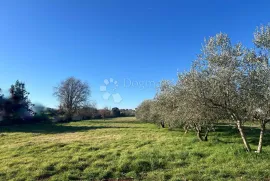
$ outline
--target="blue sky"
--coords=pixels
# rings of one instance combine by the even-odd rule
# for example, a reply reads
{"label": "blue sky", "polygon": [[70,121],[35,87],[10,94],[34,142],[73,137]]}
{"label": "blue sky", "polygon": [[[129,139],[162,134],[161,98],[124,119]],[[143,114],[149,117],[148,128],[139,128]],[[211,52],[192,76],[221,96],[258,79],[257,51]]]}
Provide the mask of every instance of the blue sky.
{"label": "blue sky", "polygon": [[[68,0],[43,0],[23,1],[2,0],[0,4],[0,87],[6,92],[11,84],[18,79],[25,82],[32,102],[45,104],[43,105],[55,108],[58,104],[56,98],[52,96],[53,88],[62,80],[70,76],[74,76],[87,82],[91,85],[92,93],[92,100],[96,101],[99,107],[107,106],[125,108],[134,108],[142,101],[153,97],[156,89],[150,82],[157,84],[162,79],[175,79],[177,71],[188,70],[192,61],[200,51],[204,38],[220,32],[228,33],[234,43],[240,41],[246,46],[253,47],[252,40],[256,26],[270,22],[270,1],[251,1],[247,0],[243,1],[230,0],[222,1],[213,0],[209,1],[194,0],[184,1],[174,0],[170,1],[146,0]],[[104,85],[104,80],[112,78],[118,82],[118,88],[113,92],[113,85],[109,85],[108,92],[120,94],[123,100],[119,103],[115,103],[112,97],[108,100],[103,99],[103,92],[100,92],[100,86]]]}

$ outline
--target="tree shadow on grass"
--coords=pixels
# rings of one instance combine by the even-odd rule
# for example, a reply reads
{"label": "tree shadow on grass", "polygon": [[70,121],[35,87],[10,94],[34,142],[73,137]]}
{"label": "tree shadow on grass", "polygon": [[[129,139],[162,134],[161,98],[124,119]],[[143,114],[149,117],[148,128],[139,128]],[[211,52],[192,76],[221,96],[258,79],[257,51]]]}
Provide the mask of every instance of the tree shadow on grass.
{"label": "tree shadow on grass", "polygon": [[28,124],[20,125],[4,126],[0,126],[0,133],[10,133],[15,132],[34,133],[49,134],[68,133],[79,132],[83,132],[91,130],[102,129],[110,129],[115,128],[113,129],[122,128],[131,128],[129,127],[123,127],[103,126],[73,126],[58,124],[43,123],[40,123],[36,124]]}
{"label": "tree shadow on grass", "polygon": [[105,121],[103,120],[89,120],[90,123],[101,124],[99,123],[113,124],[111,123],[116,124],[136,124],[134,125],[139,124],[146,124],[145,122],[135,121],[116,121],[112,119],[106,119]]}
{"label": "tree shadow on grass", "polygon": [[[216,132],[220,133],[222,138],[240,138],[241,140],[240,134],[238,130],[235,126],[220,124],[221,125],[216,126]],[[261,130],[257,127],[252,127],[244,126],[244,132],[246,135],[247,139],[250,144],[257,145],[259,141],[260,131]],[[266,129],[263,141],[263,145],[266,146],[266,145],[270,145],[270,130],[268,129]],[[227,143],[226,141],[223,142]],[[228,143],[230,143],[229,141]]]}

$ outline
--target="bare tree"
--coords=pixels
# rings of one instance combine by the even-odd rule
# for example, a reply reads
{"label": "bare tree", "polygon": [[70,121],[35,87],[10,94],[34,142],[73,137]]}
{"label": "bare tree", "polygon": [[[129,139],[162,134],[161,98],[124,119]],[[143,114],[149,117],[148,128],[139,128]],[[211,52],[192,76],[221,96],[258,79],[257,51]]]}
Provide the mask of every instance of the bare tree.
{"label": "bare tree", "polygon": [[73,116],[78,110],[80,108],[87,103],[88,100],[90,95],[90,88],[88,84],[83,82],[80,80],[73,77],[71,77],[61,82],[59,86],[55,87],[55,90],[54,95],[58,98],[61,107],[64,111],[68,120],[71,120]]}

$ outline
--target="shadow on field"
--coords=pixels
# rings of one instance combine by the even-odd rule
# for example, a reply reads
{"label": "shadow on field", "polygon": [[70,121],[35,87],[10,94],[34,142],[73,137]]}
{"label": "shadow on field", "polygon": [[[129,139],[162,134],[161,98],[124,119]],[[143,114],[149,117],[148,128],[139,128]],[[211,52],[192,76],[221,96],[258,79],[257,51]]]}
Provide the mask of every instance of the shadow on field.
{"label": "shadow on field", "polygon": [[[236,137],[234,138],[238,137],[240,140],[240,134],[238,130],[235,126],[225,125],[218,125],[216,128],[216,132],[217,132],[221,133],[223,138],[227,138]],[[258,144],[260,133],[260,129],[256,127],[250,127],[246,126],[245,128],[244,126],[244,131],[248,140],[249,143],[256,145]],[[263,141],[263,145],[270,145],[270,130],[268,129],[266,129]],[[226,143],[231,143],[229,142],[223,142]]]}
{"label": "shadow on field", "polygon": [[105,120],[97,120],[99,121],[94,120],[90,120],[90,123],[96,123],[94,124],[98,123],[97,124],[104,123],[108,124],[106,123],[111,124],[109,123],[118,124],[135,124],[133,125],[140,124],[145,124],[145,122],[135,121],[122,121],[108,120],[103,121]]}
{"label": "shadow on field", "polygon": [[1,126],[0,129],[0,133],[7,132],[5,133],[16,132],[34,133],[51,134],[65,133],[82,132],[92,130],[101,129],[120,128],[130,128],[128,127],[122,127],[98,126],[68,126],[57,124],[37,124],[29,125],[24,124],[26,125],[21,125],[5,126]]}

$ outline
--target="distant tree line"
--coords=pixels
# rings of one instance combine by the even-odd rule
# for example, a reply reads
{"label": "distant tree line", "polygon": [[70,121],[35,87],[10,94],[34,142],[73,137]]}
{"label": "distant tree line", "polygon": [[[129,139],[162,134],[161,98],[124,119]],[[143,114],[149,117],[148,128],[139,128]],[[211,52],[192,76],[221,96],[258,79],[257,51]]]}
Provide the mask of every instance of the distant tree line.
{"label": "distant tree line", "polygon": [[116,107],[110,109],[106,107],[102,109],[97,109],[95,103],[91,103],[89,99],[90,95],[90,88],[87,83],[73,77],[70,77],[60,83],[55,89],[54,95],[58,98],[60,104],[57,109],[47,108],[41,105],[36,105],[32,104],[28,97],[30,93],[26,89],[25,83],[18,81],[17,80],[13,86],[12,84],[9,90],[9,95],[3,95],[0,88],[0,125],[4,125],[19,124],[40,122],[44,121],[55,122],[65,122],[77,120],[100,119],[129,116],[135,116],[135,110],[129,109],[120,109]]}
{"label": "distant tree line", "polygon": [[140,121],[151,122],[161,125],[163,127],[175,128],[180,127],[187,131],[192,130],[196,132],[199,140],[204,141],[208,141],[208,133],[213,130],[219,121],[228,120],[235,123],[243,142],[244,146],[247,151],[252,151],[246,134],[243,128],[244,124],[248,121],[252,121],[260,127],[260,133],[258,136],[258,147],[256,152],[262,152],[263,139],[266,128],[266,124],[270,122],[270,68],[269,64],[270,38],[270,26],[260,26],[254,34],[254,43],[256,48],[252,49],[248,49],[240,43],[233,45],[228,35],[221,33],[206,40],[198,57],[192,64],[190,71],[178,74],[178,80],[176,84],[169,81],[163,81],[153,100],[146,100],[139,105],[136,111],[136,116]]}

